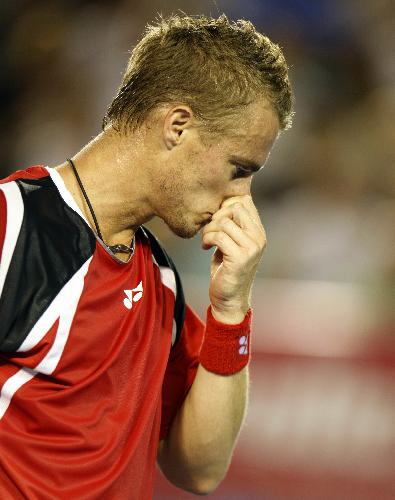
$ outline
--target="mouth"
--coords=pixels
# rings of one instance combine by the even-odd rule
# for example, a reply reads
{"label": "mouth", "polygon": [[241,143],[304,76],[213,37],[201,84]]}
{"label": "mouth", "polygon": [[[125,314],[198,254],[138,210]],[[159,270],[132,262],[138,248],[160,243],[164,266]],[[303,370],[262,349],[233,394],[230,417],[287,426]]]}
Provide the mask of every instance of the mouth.
{"label": "mouth", "polygon": [[201,223],[201,225],[202,227],[206,225],[211,222],[213,213],[208,212],[209,217],[205,218]]}
{"label": "mouth", "polygon": [[197,220],[196,220],[195,224],[198,228],[199,233],[203,228],[205,226],[211,222],[211,216],[212,218],[211,212],[208,217],[206,212],[205,217],[206,218],[201,218]]}

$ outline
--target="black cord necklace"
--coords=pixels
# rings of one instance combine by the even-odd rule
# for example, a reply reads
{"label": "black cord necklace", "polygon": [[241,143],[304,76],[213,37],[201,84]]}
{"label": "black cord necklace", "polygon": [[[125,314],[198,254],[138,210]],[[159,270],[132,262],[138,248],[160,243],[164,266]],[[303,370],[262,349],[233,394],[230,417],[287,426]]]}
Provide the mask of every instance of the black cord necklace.
{"label": "black cord necklace", "polygon": [[82,193],[84,197],[89,209],[93,219],[98,237],[102,240],[105,245],[114,253],[125,253],[129,254],[134,252],[134,245],[135,241],[133,237],[132,246],[128,246],[123,244],[118,244],[110,246],[105,243],[101,233],[97,219],[90,201],[77,171],[76,167],[71,159],[67,158],[67,160],[71,166]]}

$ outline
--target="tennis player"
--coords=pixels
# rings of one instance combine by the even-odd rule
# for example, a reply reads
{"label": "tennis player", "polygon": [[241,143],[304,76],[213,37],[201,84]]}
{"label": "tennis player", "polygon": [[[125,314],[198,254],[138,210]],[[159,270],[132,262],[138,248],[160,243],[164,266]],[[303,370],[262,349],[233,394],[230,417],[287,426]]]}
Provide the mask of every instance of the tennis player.
{"label": "tennis player", "polygon": [[[218,18],[173,16],[149,27],[133,50],[120,87],[105,116],[102,132],[80,151],[54,168],[38,164],[2,180],[0,186],[0,495],[1,499],[151,499],[156,460],[164,475],[178,487],[197,494],[211,493],[225,476],[246,410],[251,320],[250,296],[255,273],[266,244],[265,232],[250,194],[251,178],[262,168],[280,131],[291,126],[292,98],[286,63],[280,48],[246,21],[230,22],[224,15]],[[201,232],[203,250],[214,248],[206,323],[202,322],[184,300],[180,278],[170,256],[144,224],[155,216],[161,218],[176,235],[187,239]]]}

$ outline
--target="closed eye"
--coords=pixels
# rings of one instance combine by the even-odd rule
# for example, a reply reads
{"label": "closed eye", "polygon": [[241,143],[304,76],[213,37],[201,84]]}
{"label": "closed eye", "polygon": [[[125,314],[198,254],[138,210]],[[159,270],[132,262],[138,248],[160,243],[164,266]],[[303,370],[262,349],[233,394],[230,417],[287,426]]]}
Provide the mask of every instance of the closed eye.
{"label": "closed eye", "polygon": [[238,164],[234,164],[234,170],[232,176],[232,180],[240,178],[243,178],[248,177],[252,175],[252,173],[251,169],[246,168]]}

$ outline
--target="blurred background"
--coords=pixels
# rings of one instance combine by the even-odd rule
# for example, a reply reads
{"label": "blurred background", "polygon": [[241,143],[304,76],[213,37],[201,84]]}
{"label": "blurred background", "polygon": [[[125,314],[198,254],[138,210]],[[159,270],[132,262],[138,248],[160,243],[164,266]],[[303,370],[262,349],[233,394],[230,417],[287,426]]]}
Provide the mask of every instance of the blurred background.
{"label": "blurred background", "polygon": [[[395,90],[395,4],[389,0],[224,0],[172,1],[2,0],[0,4],[0,131],[0,177],[35,164],[57,165],[76,152],[101,130],[101,119],[119,84],[129,51],[139,38],[147,22],[181,9],[188,14],[226,14],[233,19],[246,18],[284,48],[296,97],[296,112],[293,129],[281,135],[263,172],[254,178],[253,194],[267,232],[268,244],[258,273],[254,294],[254,325],[250,407],[229,474],[211,499],[329,499],[389,500],[395,498]],[[159,220],[150,224],[175,261],[182,276],[188,302],[204,319],[208,300],[210,253],[201,251],[199,236],[186,242],[174,237]],[[155,499],[194,498],[167,484],[158,471]]]}

